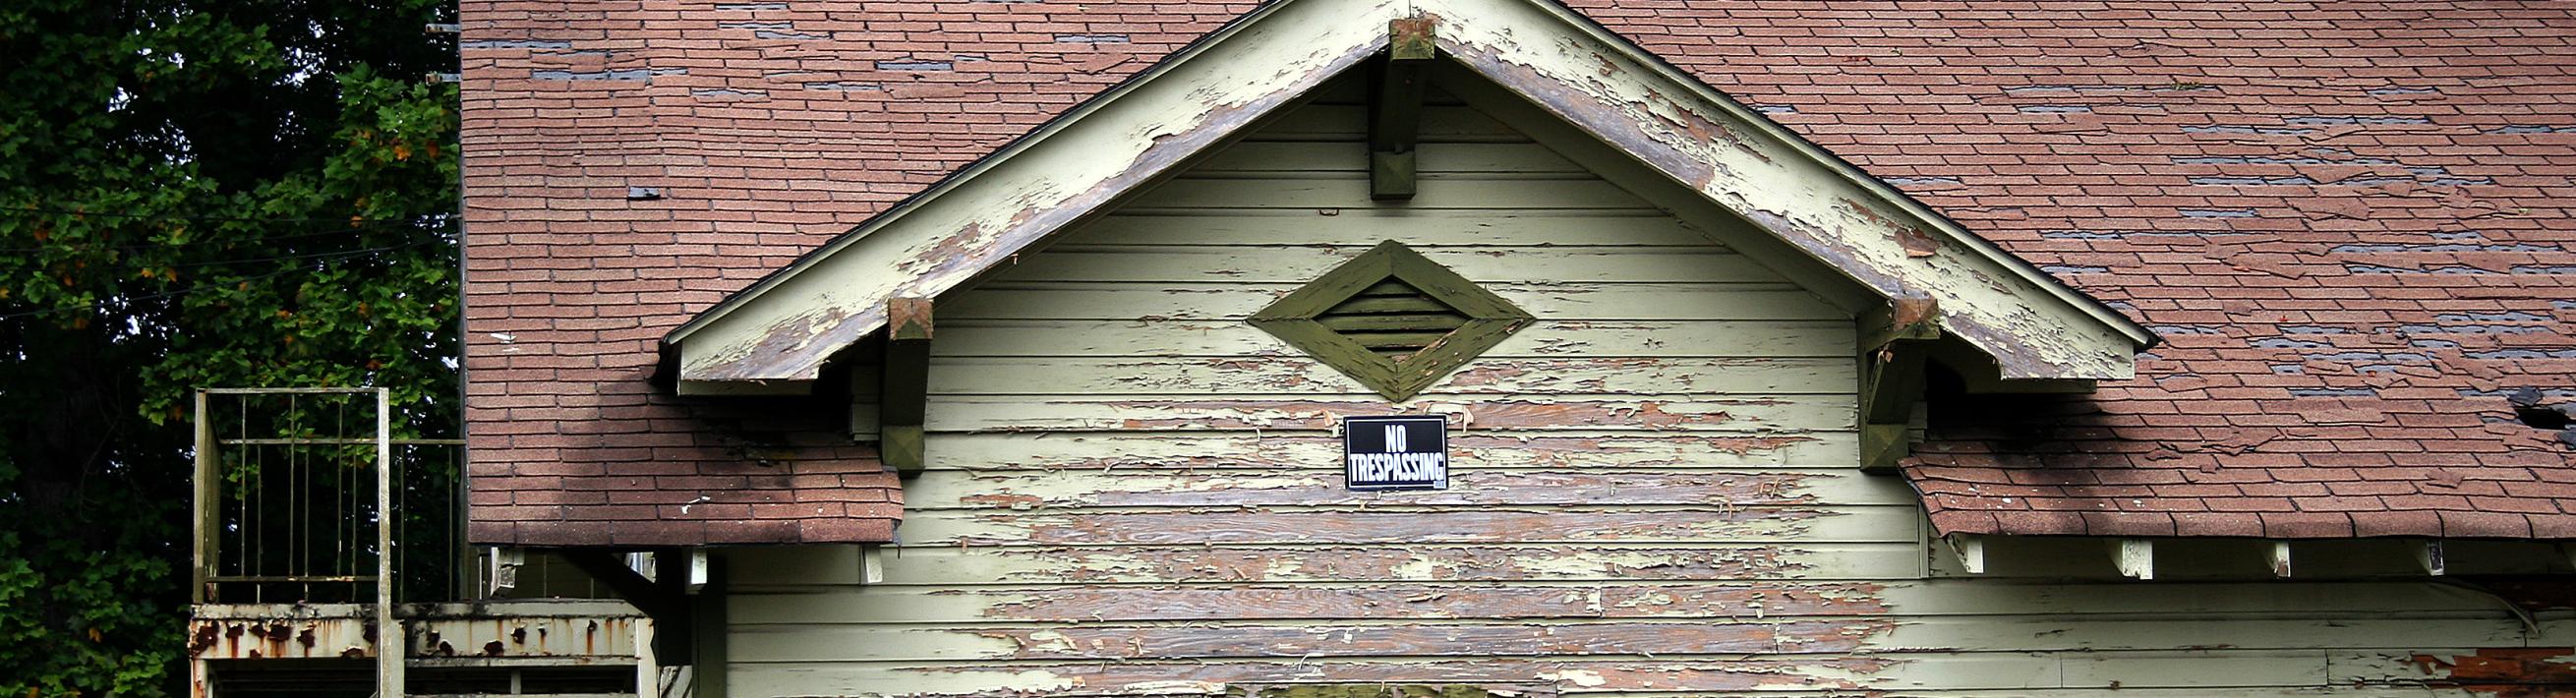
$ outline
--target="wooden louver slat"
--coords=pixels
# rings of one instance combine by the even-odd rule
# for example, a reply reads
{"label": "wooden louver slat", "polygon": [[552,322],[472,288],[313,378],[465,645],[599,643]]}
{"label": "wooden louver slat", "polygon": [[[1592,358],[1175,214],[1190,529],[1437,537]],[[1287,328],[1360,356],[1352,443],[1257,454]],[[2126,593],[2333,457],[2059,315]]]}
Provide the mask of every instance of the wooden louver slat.
{"label": "wooden louver slat", "polygon": [[1404,401],[1496,344],[1533,319],[1527,313],[1464,278],[1391,240],[1371,248],[1252,315],[1249,321],[1391,400]]}
{"label": "wooden louver slat", "polygon": [[1466,324],[1470,318],[1409,284],[1391,278],[1369,288],[1315,317],[1315,321],[1375,352],[1393,359],[1416,353]]}

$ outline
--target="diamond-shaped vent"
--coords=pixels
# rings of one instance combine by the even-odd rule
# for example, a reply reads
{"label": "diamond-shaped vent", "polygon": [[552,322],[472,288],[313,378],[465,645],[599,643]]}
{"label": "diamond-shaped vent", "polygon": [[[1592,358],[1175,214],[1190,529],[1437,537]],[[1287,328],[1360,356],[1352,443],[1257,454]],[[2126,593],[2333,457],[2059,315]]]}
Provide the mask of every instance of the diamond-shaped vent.
{"label": "diamond-shaped vent", "polygon": [[1393,401],[1406,400],[1509,336],[1533,319],[1525,311],[1393,241],[1379,244],[1253,315],[1251,322]]}

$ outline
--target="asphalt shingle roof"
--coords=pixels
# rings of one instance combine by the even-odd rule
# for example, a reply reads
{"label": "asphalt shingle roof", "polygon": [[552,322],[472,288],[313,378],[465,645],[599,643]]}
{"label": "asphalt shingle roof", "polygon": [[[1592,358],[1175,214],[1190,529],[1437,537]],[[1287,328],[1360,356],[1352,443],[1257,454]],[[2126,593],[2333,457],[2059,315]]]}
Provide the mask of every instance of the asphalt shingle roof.
{"label": "asphalt shingle roof", "polygon": [[[1574,7],[2034,264],[2146,323],[2166,341],[2140,358],[2138,378],[2082,397],[1936,395],[1929,441],[1904,469],[1943,532],[2021,534],[2576,538],[2576,448],[2514,418],[2507,394],[2536,387],[2544,404],[2576,402],[2576,86],[2576,8],[2558,2],[1584,2]],[[464,31],[469,407],[475,540],[539,545],[886,540],[900,514],[900,489],[819,405],[666,398],[648,384],[662,334],[746,284],[1253,6],[1242,2],[584,2],[465,0]]]}

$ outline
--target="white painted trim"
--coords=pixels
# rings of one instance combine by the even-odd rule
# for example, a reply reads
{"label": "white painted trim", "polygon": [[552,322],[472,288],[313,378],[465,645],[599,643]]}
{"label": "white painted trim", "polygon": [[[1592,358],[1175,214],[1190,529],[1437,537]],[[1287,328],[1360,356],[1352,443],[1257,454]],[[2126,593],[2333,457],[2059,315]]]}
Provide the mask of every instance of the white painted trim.
{"label": "white painted trim", "polygon": [[2118,539],[2111,543],[2115,566],[2122,576],[2145,581],[2154,580],[2153,541],[2145,539]]}
{"label": "white painted trim", "polygon": [[1383,48],[1390,20],[1419,13],[1438,17],[1437,42],[1450,57],[1858,281],[1884,297],[1927,296],[1941,301],[1948,330],[1995,358],[2005,379],[2118,380],[2134,375],[2133,353],[2155,340],[2144,328],[1980,239],[1896,190],[1562,6],[1539,0],[1280,0],[1257,9],[1126,83],[1115,87],[698,316],[665,338],[664,350],[677,352],[681,388],[691,394],[726,391],[716,386],[787,381],[777,388],[807,388],[829,357],[882,327],[885,297],[936,297],[1114,203]]}

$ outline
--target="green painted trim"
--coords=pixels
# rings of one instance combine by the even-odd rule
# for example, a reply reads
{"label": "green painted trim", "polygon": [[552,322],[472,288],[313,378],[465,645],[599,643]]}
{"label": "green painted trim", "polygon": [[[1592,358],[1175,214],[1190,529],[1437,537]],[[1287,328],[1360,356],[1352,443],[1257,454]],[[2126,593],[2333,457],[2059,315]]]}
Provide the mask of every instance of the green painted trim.
{"label": "green painted trim", "polygon": [[1427,67],[1437,50],[1434,35],[1436,20],[1424,17],[1391,20],[1388,55],[1375,62],[1369,124],[1371,148],[1370,176],[1372,200],[1410,200],[1417,192],[1414,150],[1429,77]]}
{"label": "green painted trim", "polygon": [[926,441],[922,433],[926,418],[932,323],[932,301],[920,298],[897,298],[888,302],[888,337],[881,367],[878,412],[881,462],[905,478],[917,475],[926,464]]}
{"label": "green painted trim", "polygon": [[[1535,318],[1519,307],[1394,241],[1384,241],[1253,314],[1249,322],[1392,401],[1407,400],[1529,324]],[[1399,280],[1470,319],[1413,354],[1389,358],[1315,319],[1359,294],[1390,279]]]}

